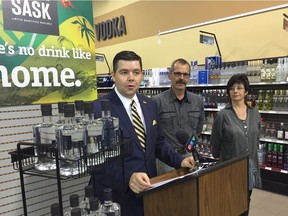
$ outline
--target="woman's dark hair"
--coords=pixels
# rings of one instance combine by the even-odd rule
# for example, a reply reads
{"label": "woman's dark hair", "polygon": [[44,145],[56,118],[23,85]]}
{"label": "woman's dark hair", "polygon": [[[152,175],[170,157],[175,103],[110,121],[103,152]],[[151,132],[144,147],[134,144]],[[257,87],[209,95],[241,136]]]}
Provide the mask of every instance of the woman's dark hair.
{"label": "woman's dark hair", "polygon": [[118,63],[120,60],[131,61],[139,61],[141,69],[142,71],[142,61],[141,57],[134,52],[132,51],[122,51],[118,53],[117,53],[114,58],[113,61],[113,72],[117,72],[115,71],[117,70],[119,66]]}
{"label": "woman's dark hair", "polygon": [[249,81],[246,74],[242,73],[238,74],[236,74],[231,77],[228,82],[227,85],[226,89],[227,91],[228,96],[230,97],[230,91],[229,91],[231,87],[235,84],[243,84],[245,89],[245,92],[248,92],[250,89]]}

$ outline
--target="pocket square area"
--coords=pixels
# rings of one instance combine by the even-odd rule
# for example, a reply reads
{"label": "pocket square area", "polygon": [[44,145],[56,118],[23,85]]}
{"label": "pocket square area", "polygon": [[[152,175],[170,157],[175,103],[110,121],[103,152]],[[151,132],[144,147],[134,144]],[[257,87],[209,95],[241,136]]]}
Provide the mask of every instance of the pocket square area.
{"label": "pocket square area", "polygon": [[156,125],[157,123],[157,121],[155,120],[153,120],[153,125]]}

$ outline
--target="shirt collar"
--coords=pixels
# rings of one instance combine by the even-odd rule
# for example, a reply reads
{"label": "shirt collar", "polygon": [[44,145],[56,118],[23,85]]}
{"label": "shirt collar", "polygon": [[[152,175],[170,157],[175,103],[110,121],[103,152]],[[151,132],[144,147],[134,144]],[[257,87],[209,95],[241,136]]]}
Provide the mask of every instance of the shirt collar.
{"label": "shirt collar", "polygon": [[[170,94],[169,101],[170,102],[172,102],[176,100],[178,103],[180,100],[176,97],[172,89],[172,87],[170,87],[169,91],[170,89],[170,93],[169,96]],[[186,101],[190,102],[192,101],[189,101],[188,97],[187,96],[187,90],[185,90],[185,94],[183,99],[181,101]]]}
{"label": "shirt collar", "polygon": [[[126,110],[130,110],[131,99],[124,96],[119,92],[116,86],[115,87],[115,91],[117,95],[121,101]],[[141,106],[140,105],[137,95],[138,94],[135,94],[132,99],[135,101],[137,107]]]}
{"label": "shirt collar", "polygon": [[[225,109],[233,109],[232,105],[230,104],[232,103],[228,103],[225,107]],[[251,109],[254,108],[249,106],[245,103],[248,109]]]}

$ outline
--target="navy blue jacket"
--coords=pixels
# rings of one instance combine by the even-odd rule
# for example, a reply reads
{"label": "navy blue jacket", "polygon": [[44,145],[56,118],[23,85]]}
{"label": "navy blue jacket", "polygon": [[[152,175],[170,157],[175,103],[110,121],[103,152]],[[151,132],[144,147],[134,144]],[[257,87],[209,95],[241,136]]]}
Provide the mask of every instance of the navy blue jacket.
{"label": "navy blue jacket", "polygon": [[124,170],[121,161],[115,162],[107,166],[100,173],[95,173],[91,179],[90,183],[93,184],[96,195],[103,203],[103,189],[107,187],[112,188],[113,194],[113,200],[121,205],[121,216],[139,216],[144,215],[143,208],[143,201],[142,197],[138,197],[134,192],[130,190],[128,183],[131,176],[134,172],[145,172],[151,178],[157,176],[156,165],[156,157],[165,163],[176,168],[180,168],[183,157],[172,149],[171,145],[166,143],[162,134],[159,122],[156,103],[152,100],[144,95],[138,94],[137,95],[145,119],[146,131],[146,150],[144,153],[141,147],[132,123],[121,101],[113,89],[110,93],[94,101],[94,118],[101,118],[101,100],[105,98],[110,100],[110,104],[111,116],[118,117],[119,119],[119,126],[123,132],[123,137],[133,138],[133,153],[124,159]]}

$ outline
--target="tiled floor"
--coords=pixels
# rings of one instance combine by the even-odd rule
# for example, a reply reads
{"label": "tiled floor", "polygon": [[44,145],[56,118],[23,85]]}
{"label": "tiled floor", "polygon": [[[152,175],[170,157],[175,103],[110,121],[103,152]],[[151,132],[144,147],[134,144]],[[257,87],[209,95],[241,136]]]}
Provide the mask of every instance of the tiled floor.
{"label": "tiled floor", "polygon": [[258,189],[253,189],[251,199],[249,216],[288,216],[288,196],[281,195]]}

